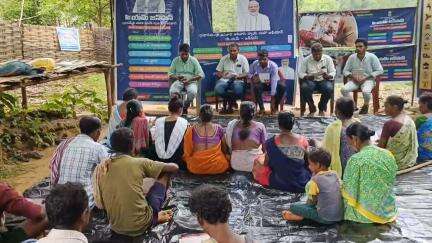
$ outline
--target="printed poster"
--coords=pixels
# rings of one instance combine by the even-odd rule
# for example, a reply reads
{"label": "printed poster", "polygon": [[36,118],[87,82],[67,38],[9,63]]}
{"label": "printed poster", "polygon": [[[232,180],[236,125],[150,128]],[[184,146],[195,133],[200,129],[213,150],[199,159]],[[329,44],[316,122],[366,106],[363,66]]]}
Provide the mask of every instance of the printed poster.
{"label": "printed poster", "polygon": [[366,39],[370,46],[412,44],[413,40],[416,15],[416,7],[411,8],[406,8],[377,10],[355,11],[308,13],[300,14],[299,21],[299,30],[298,35],[300,48],[309,46],[314,42],[318,42],[322,43],[324,47],[354,47],[356,39],[361,38]]}
{"label": "printed poster", "polygon": [[[232,43],[237,43],[240,47],[240,53],[248,58],[250,64],[257,58],[257,51],[264,49],[268,50],[270,59],[275,62],[282,68],[295,70],[296,68],[296,59],[294,58],[295,42],[294,36],[295,30],[295,17],[294,19],[295,4],[295,0],[260,0],[256,1],[242,0],[189,0],[190,11],[190,21],[191,25],[190,34],[191,45],[193,49],[193,55],[200,61],[206,76],[201,85],[202,102],[210,102],[214,101],[214,87],[216,80],[215,74],[217,65],[222,56],[227,54],[227,46]],[[292,103],[295,82],[292,79],[287,87],[288,103]],[[284,60],[285,66],[282,67],[282,60]]]}
{"label": "printed poster", "polygon": [[167,73],[172,59],[178,54],[178,46],[182,43],[183,31],[183,1],[177,0],[115,0],[115,14],[116,18],[115,31],[116,63],[122,63],[123,65],[117,68],[117,97],[121,98],[125,90],[130,87],[138,89],[139,94],[139,98],[143,100],[156,101],[169,100],[169,82]]}

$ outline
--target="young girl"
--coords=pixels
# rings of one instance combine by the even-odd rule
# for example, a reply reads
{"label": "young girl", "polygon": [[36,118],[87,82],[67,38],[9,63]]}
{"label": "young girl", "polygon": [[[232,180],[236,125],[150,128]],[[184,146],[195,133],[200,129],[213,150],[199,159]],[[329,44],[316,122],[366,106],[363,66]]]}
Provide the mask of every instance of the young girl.
{"label": "young girl", "polygon": [[149,147],[149,135],[148,122],[144,113],[143,108],[140,101],[136,100],[132,100],[127,103],[126,108],[127,111],[125,120],[120,123],[119,127],[126,127],[132,129],[134,134],[134,141],[132,154],[136,155],[140,154]]}
{"label": "young girl", "polygon": [[331,155],[323,149],[319,148],[317,149],[311,149],[308,154],[309,168],[312,172],[313,176],[306,186],[306,192],[308,196],[308,199],[306,204],[301,203],[293,204],[288,211],[282,211],[283,219],[291,221],[301,221],[304,219],[309,219],[322,224],[331,224],[343,220],[343,207],[341,191],[341,184],[338,176],[335,171],[329,171],[328,169],[331,163]]}

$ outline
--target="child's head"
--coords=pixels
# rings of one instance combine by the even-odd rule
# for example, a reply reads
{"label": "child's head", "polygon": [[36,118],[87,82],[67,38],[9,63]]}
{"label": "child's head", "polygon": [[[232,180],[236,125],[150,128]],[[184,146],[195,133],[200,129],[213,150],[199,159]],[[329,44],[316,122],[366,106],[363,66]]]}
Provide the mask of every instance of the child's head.
{"label": "child's head", "polygon": [[127,88],[123,94],[123,101],[127,102],[131,100],[139,98],[138,97],[138,93],[136,89],[132,88],[128,88],[128,90]]}
{"label": "child's head", "polygon": [[419,109],[422,114],[431,113],[432,111],[432,93],[428,92],[424,93],[419,97]]}
{"label": "child's head", "polygon": [[88,197],[82,185],[69,182],[65,184],[59,184],[54,187],[46,198],[45,202],[46,211],[49,222],[54,228],[58,228],[81,231],[88,225],[90,217],[90,211],[88,207]]}
{"label": "child's head", "polygon": [[133,119],[143,114],[143,107],[140,101],[133,99],[128,102],[126,108],[127,106],[127,113],[125,122],[125,126],[130,126],[132,123]]}
{"label": "child's head", "polygon": [[311,147],[307,153],[309,165],[309,168],[314,175],[320,171],[326,171],[330,167],[331,161],[331,154],[322,148],[317,148]]}
{"label": "child's head", "polygon": [[189,199],[189,206],[191,213],[196,215],[199,223],[206,232],[211,227],[220,224],[226,224],[228,220],[230,214],[232,210],[232,206],[228,194],[223,190],[215,186],[205,184],[198,187],[193,190]]}

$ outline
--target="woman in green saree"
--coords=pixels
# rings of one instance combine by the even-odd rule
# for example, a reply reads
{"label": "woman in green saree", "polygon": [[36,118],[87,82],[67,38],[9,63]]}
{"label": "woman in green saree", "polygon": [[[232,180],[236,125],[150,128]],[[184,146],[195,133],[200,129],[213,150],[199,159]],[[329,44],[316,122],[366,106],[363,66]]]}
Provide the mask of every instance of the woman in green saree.
{"label": "woman in green saree", "polygon": [[411,117],[404,112],[403,112],[406,101],[401,96],[392,95],[387,97],[385,104],[385,112],[392,118],[384,124],[378,146],[389,150],[394,156],[399,170],[406,169],[415,165],[418,154],[418,145],[417,132],[415,124]]}
{"label": "woman in green saree", "polygon": [[388,151],[371,144],[370,137],[376,133],[360,123],[356,122],[347,127],[346,132],[349,142],[358,152],[350,157],[344,172],[342,193],[345,205],[345,212],[344,219],[347,220],[362,223],[374,223],[385,224],[394,221],[397,215],[397,211],[395,201],[395,196],[393,192],[393,186],[396,178],[397,166],[393,155]]}

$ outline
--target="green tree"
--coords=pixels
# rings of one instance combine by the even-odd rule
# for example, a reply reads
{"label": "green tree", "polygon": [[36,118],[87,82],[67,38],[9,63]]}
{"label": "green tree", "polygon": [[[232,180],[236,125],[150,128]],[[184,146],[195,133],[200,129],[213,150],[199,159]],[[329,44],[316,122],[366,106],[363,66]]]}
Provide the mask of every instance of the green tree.
{"label": "green tree", "polygon": [[[24,0],[23,23],[29,24],[48,25],[81,26],[88,23],[92,23],[101,26],[110,26],[110,4],[109,0]],[[0,19],[15,21],[20,19],[21,0],[2,0],[0,3]]]}

